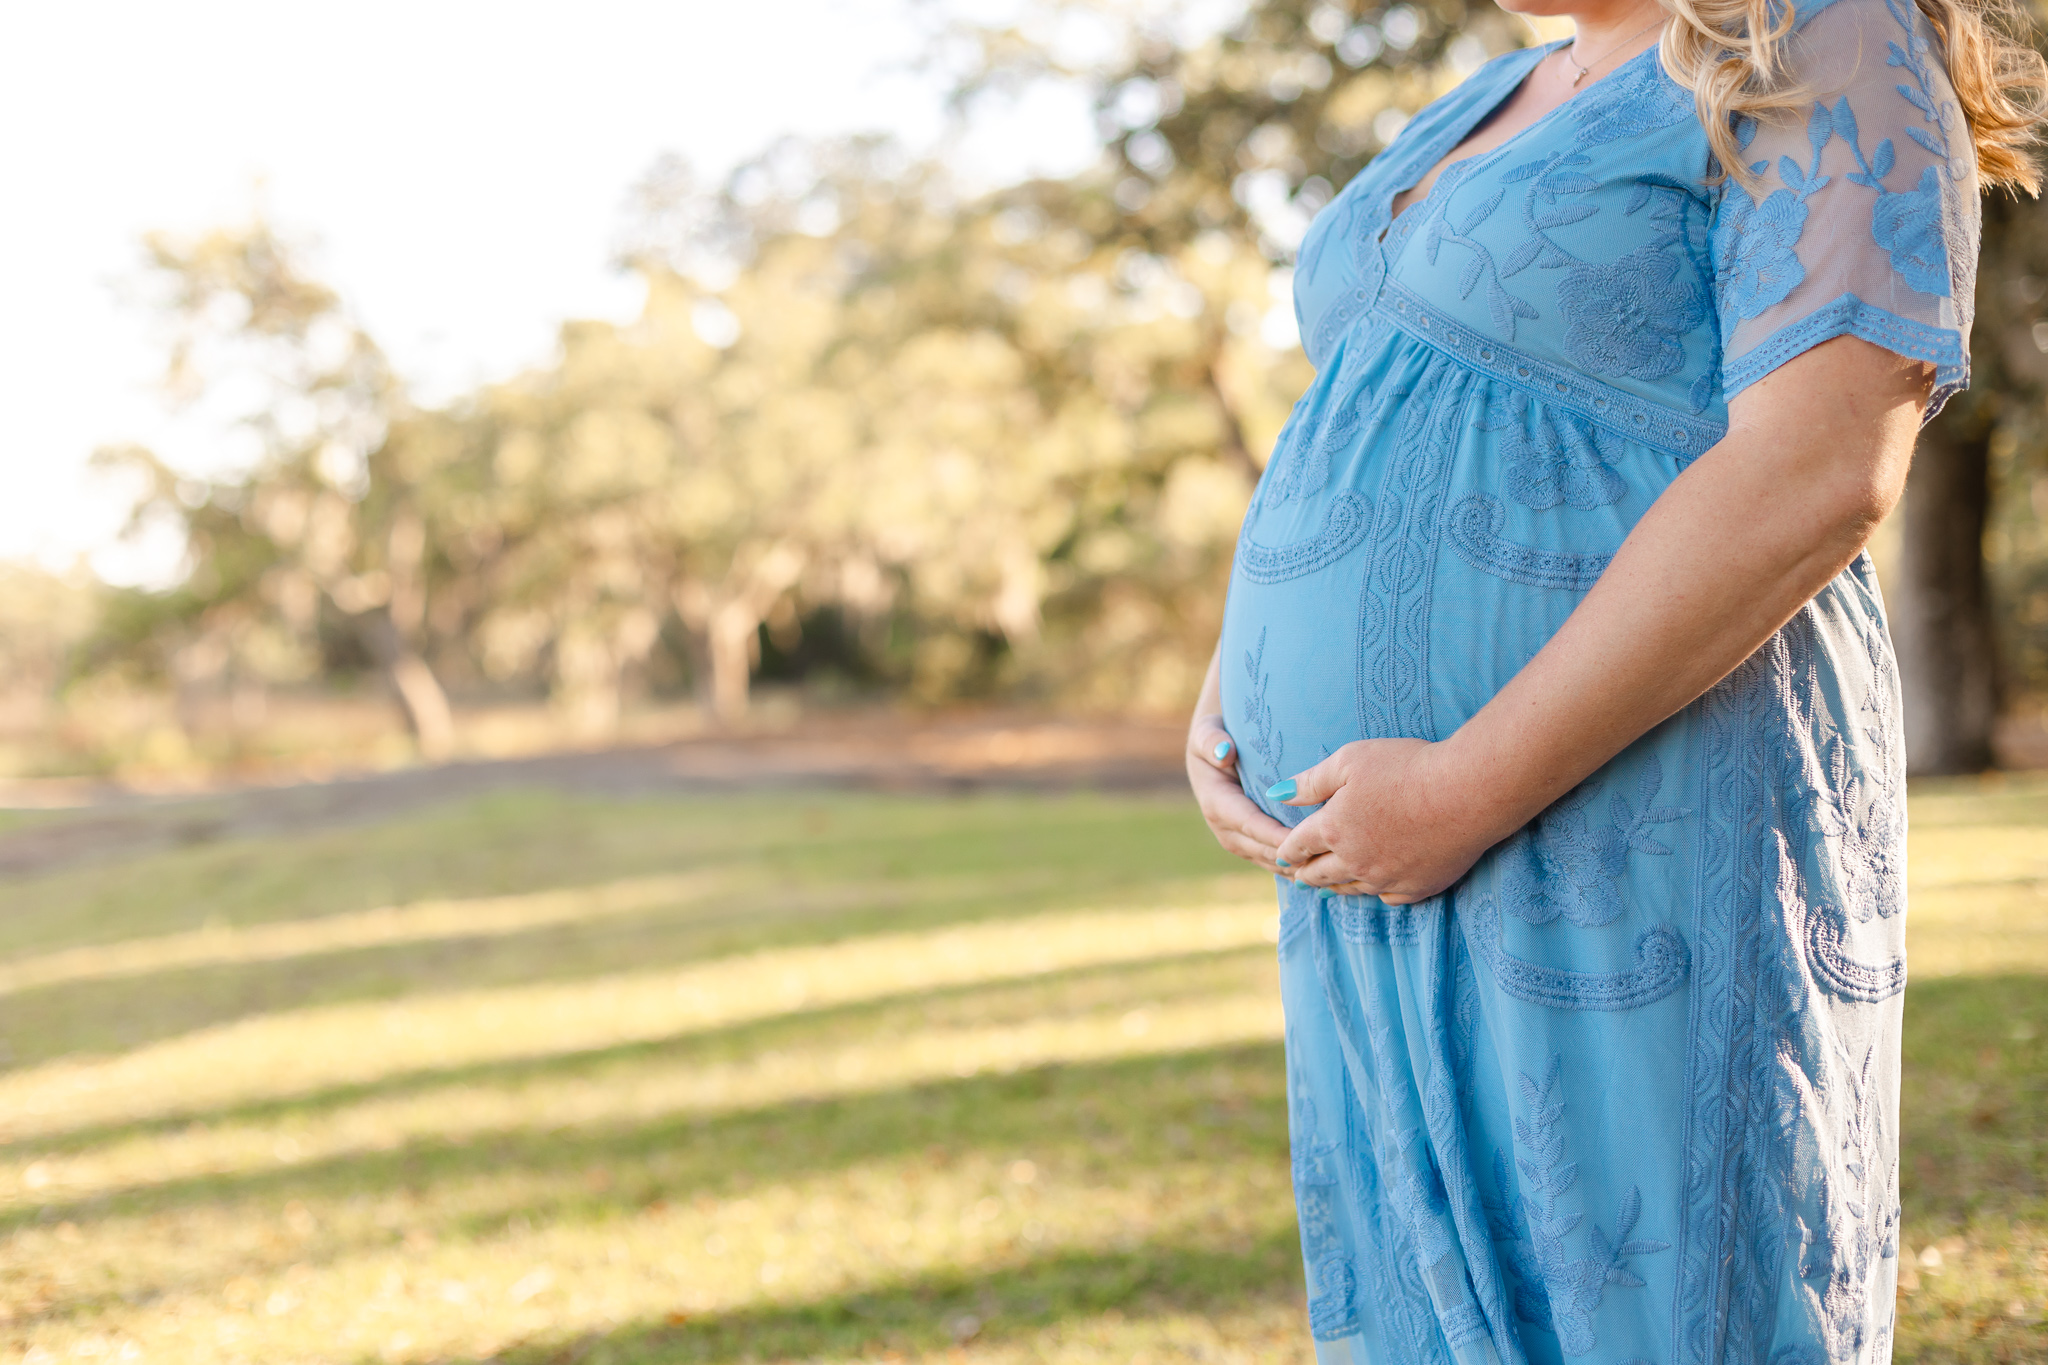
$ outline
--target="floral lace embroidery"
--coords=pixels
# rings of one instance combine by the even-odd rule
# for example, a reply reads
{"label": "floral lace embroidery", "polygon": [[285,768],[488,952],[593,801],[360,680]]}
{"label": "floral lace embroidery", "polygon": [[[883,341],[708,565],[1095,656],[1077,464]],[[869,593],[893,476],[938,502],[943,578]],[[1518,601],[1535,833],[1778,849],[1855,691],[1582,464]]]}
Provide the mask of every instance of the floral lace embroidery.
{"label": "floral lace embroidery", "polygon": [[[1698,704],[1706,739],[1701,887],[1693,929],[1703,967],[1692,990],[1675,1350],[1676,1365],[1716,1365],[1730,1358],[1798,1362],[1856,1358],[1884,1337],[1888,1303],[1865,1293],[1871,1276],[1843,1241],[1852,1223],[1869,1217],[1880,1249],[1890,1237],[1890,1188],[1870,1185],[1892,1142],[1880,1139],[1880,1107],[1890,1085],[1829,1080],[1846,1030],[1869,1037],[1873,1012],[1896,993],[1893,968],[1853,963],[1838,952],[1847,917],[1810,904],[1802,868],[1826,875],[1834,865],[1830,837],[1801,813],[1831,806],[1812,792],[1836,770],[1822,755],[1847,721],[1831,710],[1846,681],[1821,663],[1822,621],[1848,611],[1841,594],[1869,592],[1868,568],[1861,560]],[[1813,1278],[1788,1265],[1785,1227],[1805,1227],[1799,1246],[1806,1270],[1829,1263],[1830,1286],[1819,1294],[1825,1352],[1797,1342],[1773,1348],[1781,1328],[1780,1287]],[[1880,716],[1889,746],[1897,736],[1890,651],[1874,626],[1864,635],[1870,666],[1862,714]],[[1838,1111],[1845,1161],[1794,1146],[1825,1139]],[[1825,1208],[1818,1221],[1800,1209],[1817,1180]],[[1797,975],[1802,963],[1825,994],[1804,991]],[[1844,1223],[1852,1198],[1859,1213]]]}
{"label": "floral lace embroidery", "polygon": [[1565,1105],[1556,1095],[1562,1059],[1553,1053],[1542,1080],[1520,1073],[1520,1091],[1526,1114],[1514,1120],[1516,1139],[1526,1154],[1515,1159],[1524,1184],[1518,1198],[1511,1183],[1505,1154],[1495,1151],[1496,1198],[1487,1204],[1494,1240],[1508,1243],[1511,1264],[1519,1283],[1514,1294],[1517,1317],[1557,1334],[1561,1351],[1568,1356],[1588,1355],[1597,1345],[1592,1321],[1610,1283],[1639,1289],[1646,1283],[1628,1266],[1628,1257],[1667,1251],[1669,1242],[1629,1238],[1641,1214],[1641,1192],[1632,1184],[1620,1199],[1612,1242],[1597,1223],[1587,1229],[1587,1257],[1569,1259],[1564,1240],[1583,1221],[1580,1213],[1559,1211],[1559,1201],[1577,1181],[1578,1163],[1565,1161],[1563,1135],[1555,1129]]}
{"label": "floral lace embroidery", "polygon": [[1907,969],[1903,955],[1874,965],[1857,960],[1844,949],[1845,928],[1840,911],[1831,905],[1811,903],[1797,862],[1780,833],[1777,898],[1792,922],[1804,925],[1800,937],[1810,971],[1818,984],[1839,998],[1873,1004],[1898,994],[1905,988]]}
{"label": "floral lace embroidery", "polygon": [[[1454,1066],[1461,1044],[1469,1055],[1478,1009],[1476,982],[1462,937],[1451,934],[1449,900],[1438,896],[1423,904],[1432,912],[1423,923],[1421,1000],[1424,1023],[1423,1041],[1429,1060],[1423,1106],[1429,1139],[1442,1171],[1449,1215],[1463,1249],[1485,1246],[1489,1239],[1488,1224],[1467,1143],[1467,1130],[1459,1101],[1471,1099],[1471,1073]],[[1513,1328],[1508,1287],[1493,1256],[1461,1255],[1462,1271],[1451,1302],[1439,1297],[1438,1310],[1446,1337],[1455,1347],[1491,1334],[1497,1358],[1511,1362],[1523,1354]]]}
{"label": "floral lace embroidery", "polygon": [[1686,1082],[1686,1140],[1681,1207],[1673,1365],[1720,1365],[1728,1359],[1753,1360],[1768,1356],[1787,1225],[1779,1180],[1785,1159],[1769,1116],[1775,1104],[1773,1074],[1788,991],[1778,951],[1766,931],[1757,845],[1769,822],[1763,766],[1772,676],[1788,654],[1783,631],[1699,702],[1705,769],[1699,892],[1692,931],[1701,966],[1692,986]]}
{"label": "floral lace embroidery", "polygon": [[[1903,865],[1906,843],[1906,813],[1902,798],[1905,778],[1898,715],[1898,680],[1886,638],[1870,628],[1862,636],[1871,679],[1860,707],[1861,732],[1868,744],[1868,761],[1858,765],[1841,730],[1827,720],[1824,683],[1809,659],[1798,690],[1787,698],[1793,724],[1819,737],[1788,797],[1798,818],[1825,841],[1842,911],[1859,923],[1898,916],[1905,908]],[[1850,571],[1871,573],[1866,555]]]}
{"label": "floral lace embroidery", "polygon": [[1560,310],[1567,325],[1562,344],[1568,357],[1595,373],[1650,381],[1678,371],[1684,363],[1683,337],[1700,325],[1704,317],[1705,295],[1681,258],[1665,249],[1667,243],[1678,240],[1676,233],[1665,233],[1613,263],[1580,265],[1567,273],[1556,291]]}
{"label": "floral lace embroidery", "polygon": [[[1364,1002],[1374,1080],[1384,1115],[1384,1141],[1378,1160],[1382,1172],[1400,1172],[1388,1179],[1390,1198],[1405,1228],[1438,1331],[1453,1351],[1486,1333],[1486,1320],[1478,1308],[1459,1234],[1460,1210],[1456,1210],[1439,1165],[1436,1143],[1454,1135],[1455,1110],[1438,1064],[1430,1066],[1425,1095],[1417,1096],[1414,1077],[1398,1060],[1403,1051],[1392,1008],[1384,995],[1374,990]],[[1440,995],[1442,953],[1432,953],[1423,988],[1426,998]],[[1394,1127],[1414,1117],[1413,1100],[1422,1099],[1423,1123]],[[1433,1031],[1425,1041],[1434,1052],[1442,1046],[1441,1034]],[[1441,913],[1425,923],[1441,931]]]}
{"label": "floral lace embroidery", "polygon": [[1467,1088],[1466,1098],[1470,1099],[1470,1088],[1473,1078],[1471,1066],[1480,1018],[1480,1001],[1469,950],[1461,935],[1452,940],[1452,1007],[1451,1054],[1455,1069]]}
{"label": "floral lace embroidery", "polygon": [[1327,1016],[1340,1052],[1348,1177],[1356,1179],[1351,1206],[1364,1217],[1356,1256],[1386,1341],[1407,1360],[1448,1363],[1460,1348],[1489,1334],[1502,1361],[1519,1361],[1523,1356],[1510,1328],[1506,1293],[1488,1255],[1467,1260],[1466,1249],[1488,1245],[1478,1192],[1471,1182],[1448,1073],[1448,1042],[1440,1025],[1449,950],[1441,902],[1431,902],[1421,917],[1419,1007],[1428,1020],[1424,1042],[1431,1057],[1426,1081],[1410,1073],[1398,1007],[1379,989],[1354,990],[1358,959],[1334,932],[1329,915],[1319,915],[1311,952],[1331,1012]]}
{"label": "floral lace embroidery", "polygon": [[1497,500],[1480,491],[1462,496],[1453,507],[1447,528],[1452,545],[1462,559],[1479,570],[1513,582],[1582,592],[1590,589],[1611,563],[1612,554],[1584,552],[1543,551],[1506,540],[1499,534],[1505,523],[1505,511]]}
{"label": "floral lace embroidery", "polygon": [[1937,100],[1928,63],[1935,57],[1931,43],[1918,29],[1900,0],[1885,0],[1886,8],[1904,32],[1908,43],[1888,42],[1887,65],[1907,72],[1913,83],[1894,86],[1898,93],[1918,110],[1926,127],[1907,125],[1903,133],[1942,161],[1940,167],[1926,165],[1912,191],[1892,191],[1882,183],[1893,167],[1895,153],[1890,138],[1880,141],[1870,162],[1864,159],[1846,97],[1837,106],[1832,122],[1854,151],[1861,171],[1846,178],[1879,193],[1872,217],[1872,239],[1890,256],[1894,269],[1917,291],[1947,298],[1953,290],[1943,229],[1943,187],[1941,177],[1952,161],[1951,126],[1959,115],[1953,103]]}
{"label": "floral lace embroidery", "polygon": [[1274,464],[1262,482],[1256,501],[1259,506],[1271,506],[1318,496],[1326,487],[1334,456],[1354,445],[1384,421],[1391,405],[1406,395],[1390,388],[1377,393],[1357,393],[1362,360],[1370,354],[1370,345],[1352,346],[1324,394],[1312,431],[1304,433],[1291,415],[1287,430],[1276,444]]}
{"label": "floral lace embroidery", "polygon": [[1691,970],[1691,956],[1683,939],[1670,926],[1658,924],[1644,930],[1634,941],[1632,969],[1611,973],[1582,972],[1530,962],[1510,954],[1501,943],[1501,919],[1498,901],[1490,895],[1472,899],[1467,916],[1466,939],[1473,951],[1488,964],[1501,991],[1517,999],[1552,1008],[1579,1011],[1621,1011],[1642,1007],[1667,997],[1683,983]]}
{"label": "floral lace embroidery", "polygon": [[[1812,105],[1805,125],[1812,161],[1804,170],[1790,154],[1776,157],[1777,174],[1785,186],[1758,202],[1731,186],[1722,198],[1715,237],[1714,262],[1724,334],[1732,335],[1736,322],[1759,316],[1787,299],[1809,274],[1796,249],[1809,224],[1809,201],[1836,178],[1820,174],[1821,153],[1839,138],[1855,162],[1839,179],[1872,192],[1867,240],[1886,255],[1894,279],[1930,299],[1953,299],[1953,307],[1924,309],[1925,316],[1903,317],[1848,293],[1814,306],[1723,366],[1723,391],[1731,396],[1779,364],[1836,335],[1855,335],[1938,367],[1929,415],[1967,381],[1966,336],[1975,243],[1969,203],[1975,196],[1967,138],[1959,136],[1960,108],[1944,86],[1938,50],[1909,0],[1882,0],[1897,37],[1885,40],[1886,64],[1905,77],[1891,88],[1912,112],[1883,111],[1884,123],[1935,159],[1903,174],[1910,183],[1890,184],[1901,171],[1897,144],[1887,135],[1866,150],[1849,95]],[[1835,214],[1847,216],[1846,189],[1834,189]],[[1737,129],[1745,149],[1757,133],[1753,123]],[[1772,169],[1768,158],[1748,163],[1758,176]],[[1858,91],[1865,116],[1879,96]],[[1837,237],[1831,250],[1854,249]],[[1902,300],[1909,313],[1924,311]]]}
{"label": "floral lace embroidery", "polygon": [[1255,648],[1245,653],[1244,664],[1249,683],[1244,703],[1246,726],[1238,731],[1241,750],[1248,730],[1252,745],[1264,765],[1254,776],[1255,791],[1262,792],[1278,781],[1285,748],[1285,736],[1278,728],[1268,696],[1271,675],[1263,668],[1263,656],[1268,632],[1262,628]]}
{"label": "floral lace embroidery", "polygon": [[[1716,243],[1715,262],[1724,332],[1732,332],[1738,321],[1756,317],[1784,300],[1806,277],[1796,249],[1810,212],[1807,200],[1833,180],[1820,172],[1822,154],[1832,132],[1826,107],[1817,104],[1807,126],[1813,156],[1811,168],[1803,172],[1790,155],[1780,157],[1780,174],[1787,187],[1769,193],[1760,203],[1739,187],[1732,187],[1721,209],[1724,230]],[[1736,133],[1745,150],[1753,141],[1758,127],[1753,119],[1743,119]],[[1769,163],[1759,160],[1749,168],[1761,175]]]}
{"label": "floral lace embroidery", "polygon": [[[1388,311],[1375,314],[1375,322],[1388,322],[1509,389],[1540,398],[1546,406],[1566,410],[1590,427],[1667,452],[1681,469],[1726,436],[1725,423],[1675,411],[1664,403],[1648,401],[1573,367],[1550,362],[1530,352],[1510,347],[1449,317],[1397,283],[1387,283],[1383,292]],[[1696,385],[1693,396],[1695,414],[1706,404]],[[1715,375],[1710,369],[1701,376],[1711,391]]]}
{"label": "floral lace embroidery", "polygon": [[[1548,234],[1597,215],[1598,205],[1566,198],[1600,189],[1600,182],[1581,169],[1592,162],[1585,149],[1676,124],[1691,114],[1690,103],[1673,99],[1673,88],[1650,63],[1628,64],[1572,103],[1578,133],[1563,150],[1500,173],[1501,188],[1451,221],[1449,192],[1437,198],[1422,241],[1425,258],[1434,266],[1444,245],[1453,244],[1469,254],[1456,286],[1462,299],[1484,282],[1489,316],[1500,340],[1513,342],[1518,320],[1537,321],[1542,313],[1503,283],[1528,268],[1571,268],[1558,290],[1559,306],[1569,328],[1563,345],[1570,359],[1598,373],[1652,379],[1675,371],[1684,361],[1676,338],[1700,324],[1705,298],[1695,281],[1680,274],[1683,261],[1665,250],[1682,235],[1674,231],[1674,216],[1683,218],[1684,193],[1640,182],[1623,211],[1631,216],[1655,199],[1660,229],[1635,253],[1612,264],[1584,262]],[[1513,184],[1526,184],[1518,206],[1528,237],[1500,263],[1474,233],[1498,210]],[[1490,158],[1474,158],[1462,163],[1471,179]],[[1617,306],[1627,325],[1616,326]]]}
{"label": "floral lace embroidery", "polygon": [[[1828,184],[1831,178],[1817,174],[1822,151],[1833,138],[1840,137],[1849,147],[1860,169],[1844,178],[1879,195],[1871,213],[1872,240],[1889,255],[1893,268],[1912,289],[1945,298],[1952,292],[1947,252],[1942,230],[1943,191],[1940,167],[1926,164],[1912,190],[1895,190],[1883,183],[1896,167],[1896,146],[1889,137],[1882,139],[1868,156],[1862,148],[1855,114],[1846,95],[1832,107],[1816,102],[1808,119],[1808,137],[1814,151],[1814,169],[1804,173],[1790,156],[1779,157],[1779,173],[1802,209],[1806,198]],[[1928,44],[1907,25],[1908,37],[1915,50],[1912,55],[1892,41],[1888,65],[1905,68],[1915,76],[1919,89],[1903,84],[1895,87],[1935,129],[1940,141],[1920,127],[1906,126],[1905,134],[1948,163],[1947,109],[1935,105],[1924,60]],[[1807,215],[1799,212],[1790,241],[1795,244]],[[1769,164],[1759,160],[1750,169],[1762,174]],[[1755,317],[1767,304],[1737,316]],[[1789,192],[1781,190],[1768,197],[1773,200]],[[1897,17],[1894,0],[1885,0]]]}
{"label": "floral lace embroidery", "polygon": [[1439,1326],[1423,1275],[1424,1266],[1408,1227],[1383,1179],[1383,1166],[1367,1128],[1367,1111],[1347,1065],[1345,1076],[1348,1150],[1357,1187],[1370,1223],[1359,1256],[1372,1278],[1375,1309],[1382,1314],[1390,1337],[1405,1344],[1413,1357],[1432,1365],[1451,1365],[1451,1355]]}
{"label": "floral lace embroidery", "polygon": [[1341,1143],[1321,1138],[1314,1099],[1304,1077],[1294,1074],[1291,1134],[1292,1174],[1305,1261],[1311,1269],[1308,1290],[1312,1334],[1327,1339],[1358,1331],[1355,1313],[1356,1272],[1348,1252],[1342,1219],[1340,1179],[1336,1159]]}
{"label": "floral lace embroidery", "polygon": [[1613,825],[1593,832],[1587,829],[1586,808],[1599,791],[1598,783],[1586,783],[1552,805],[1502,849],[1497,866],[1496,889],[1506,911],[1534,925],[1561,918],[1583,928],[1610,924],[1623,914],[1623,900],[1615,879],[1625,872],[1630,851],[1668,858],[1672,851],[1649,833],[1650,826],[1678,821],[1691,813],[1684,808],[1654,805],[1663,782],[1663,767],[1655,754],[1649,754],[1639,774],[1635,804],[1618,792],[1609,801]]}
{"label": "floral lace embroidery", "polygon": [[[1361,1217],[1355,1265],[1367,1280],[1374,1311],[1390,1338],[1407,1344],[1413,1357],[1437,1365],[1449,1365],[1449,1353],[1436,1324],[1428,1290],[1422,1279],[1422,1267],[1406,1221],[1393,1206],[1393,1195],[1382,1176],[1383,1156],[1375,1150],[1371,1082],[1350,1032],[1349,1019],[1335,1019],[1344,1064],[1338,1068],[1341,1093],[1343,1171],[1346,1206]],[[1316,969],[1329,989],[1332,965],[1323,944],[1315,950]],[[1332,1336],[1357,1330],[1354,1324],[1334,1327]],[[1343,1325],[1345,1319],[1333,1311],[1325,1320]]]}
{"label": "floral lace embroidery", "polygon": [[1816,907],[1807,917],[1806,949],[1816,981],[1832,993],[1846,999],[1867,1003],[1882,1001],[1903,991],[1907,975],[1906,959],[1902,956],[1874,965],[1856,960],[1843,949],[1843,929],[1826,907]]}
{"label": "floral lace embroidery", "polygon": [[1875,1044],[1866,1047],[1859,1067],[1837,1047],[1835,1061],[1823,1075],[1841,1102],[1839,1124],[1832,1123],[1835,1107],[1796,1065],[1786,1070],[1799,1104],[1818,1133],[1839,1127],[1840,1163],[1823,1163],[1815,1191],[1821,1214],[1810,1221],[1804,1210],[1795,1219],[1802,1251],[1798,1268],[1802,1280],[1824,1279],[1820,1294],[1823,1332],[1832,1358],[1858,1359],[1871,1334],[1870,1297],[1882,1260],[1896,1258],[1899,1218],[1896,1155],[1887,1162],[1877,1098],[1881,1082],[1875,1070]]}
{"label": "floral lace embroidery", "polygon": [[1344,492],[1330,500],[1321,529],[1315,535],[1280,546],[1266,547],[1249,538],[1250,515],[1246,518],[1246,533],[1241,537],[1236,557],[1237,571],[1250,582],[1265,584],[1280,582],[1320,570],[1346,556],[1364,540],[1371,527],[1371,503],[1356,493]]}
{"label": "floral lace embroidery", "polygon": [[1311,925],[1312,918],[1318,907],[1319,897],[1317,888],[1303,886],[1286,877],[1276,875],[1275,880],[1280,907],[1278,931],[1278,952],[1284,957],[1300,934]]}
{"label": "floral lace embroidery", "polygon": [[[1565,411],[1522,403],[1504,415],[1481,423],[1480,429],[1498,432],[1507,464],[1504,480],[1508,495],[1533,510],[1547,510],[1563,504],[1578,510],[1591,510],[1620,501],[1629,486],[1616,470],[1602,444],[1603,437],[1591,423]],[[1527,425],[1534,416],[1533,431]]]}
{"label": "floral lace embroidery", "polygon": [[1474,391],[1471,374],[1440,356],[1432,356],[1406,405],[1375,510],[1371,550],[1365,571],[1356,648],[1356,690],[1360,737],[1434,737],[1424,679],[1427,664],[1429,607],[1439,514],[1465,407]]}
{"label": "floral lace embroidery", "polygon": [[1373,896],[1342,896],[1325,893],[1322,898],[1333,927],[1341,938],[1354,945],[1376,945],[1413,944],[1419,941],[1424,923],[1439,912],[1430,902],[1401,906],[1390,906]]}
{"label": "floral lace embroidery", "polygon": [[1329,1340],[1349,1336],[1358,1330],[1353,1310],[1356,1291],[1356,1273],[1350,1259],[1339,1252],[1331,1252],[1314,1262],[1309,1304],[1311,1334],[1318,1339]]}
{"label": "floral lace embroidery", "polygon": [[[1730,192],[1721,212],[1725,229],[1716,242],[1715,266],[1720,285],[1719,303],[1724,331],[1732,331],[1736,321],[1756,317],[1784,300],[1806,277],[1795,248],[1809,214],[1804,195],[1785,189],[1774,190],[1759,204],[1738,187]],[[1824,184],[1828,177],[1814,177]]]}

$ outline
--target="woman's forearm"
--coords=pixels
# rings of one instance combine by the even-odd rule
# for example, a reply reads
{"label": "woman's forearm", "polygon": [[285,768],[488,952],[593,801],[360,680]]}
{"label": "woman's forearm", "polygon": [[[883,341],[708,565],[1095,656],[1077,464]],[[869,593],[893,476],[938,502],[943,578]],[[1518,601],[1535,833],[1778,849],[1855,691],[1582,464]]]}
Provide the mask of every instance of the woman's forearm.
{"label": "woman's forearm", "polygon": [[1737,397],[1728,435],[1671,484],[1635,527],[1599,581],[1552,639],[1495,697],[1444,743],[1441,759],[1450,780],[1428,800],[1479,818],[1499,838],[1518,828],[1642,734],[1689,703],[1740,664],[1851,561],[1900,494],[1929,380],[1928,370],[1854,338],[1841,338],[1807,352]]}

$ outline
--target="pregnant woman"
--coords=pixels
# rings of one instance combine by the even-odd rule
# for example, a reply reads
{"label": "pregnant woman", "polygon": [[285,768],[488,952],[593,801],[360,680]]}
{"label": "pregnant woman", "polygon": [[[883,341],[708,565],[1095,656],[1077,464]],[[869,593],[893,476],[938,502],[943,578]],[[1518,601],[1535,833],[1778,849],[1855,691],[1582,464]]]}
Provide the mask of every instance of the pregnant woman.
{"label": "pregnant woman", "polygon": [[1318,374],[1281,435],[1243,524],[1219,649],[1191,731],[1189,771],[1204,813],[1225,847],[1278,873],[1293,1169],[1313,1333],[1324,1362],[1560,1362],[1804,1365],[1889,1358],[1896,1265],[1905,813],[1897,675],[1865,541],[1900,493],[1917,427],[1965,382],[1981,184],[2033,186],[2042,65],[1960,0],[1566,0],[1577,39],[1500,57],[1422,113],[1318,216],[1294,278],[1302,338]]}

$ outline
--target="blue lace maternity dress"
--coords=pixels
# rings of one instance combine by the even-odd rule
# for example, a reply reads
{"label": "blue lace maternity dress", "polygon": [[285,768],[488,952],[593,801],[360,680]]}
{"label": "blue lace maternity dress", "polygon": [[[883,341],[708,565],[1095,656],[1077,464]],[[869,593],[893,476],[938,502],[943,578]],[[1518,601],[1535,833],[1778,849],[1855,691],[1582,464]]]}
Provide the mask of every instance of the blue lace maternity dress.
{"label": "blue lace maternity dress", "polygon": [[[1895,1283],[1904,813],[1897,674],[1871,564],[1861,557],[1734,674],[1618,756],[1433,901],[1404,909],[1281,883],[1281,948],[1295,1186],[1313,1332],[1325,1361],[1814,1365],[1888,1358]],[[1710,153],[1691,98],[1647,51],[1491,152],[1457,163],[1389,227],[1390,203],[1498,106],[1548,48],[1502,56],[1425,111],[1315,219],[1294,283],[1303,342],[1319,373],[1277,443],[1241,532],[1222,637],[1224,706],[1250,793],[1285,823],[1305,816],[1259,794],[1355,738],[1448,736],[1556,632],[1664,486],[1723,435],[1728,399],[1804,349],[1847,333],[1936,366],[1936,404],[1964,384],[1979,193],[1972,148],[1932,34],[1909,0],[1807,2],[1791,50],[1815,101],[1798,119],[1740,130],[1759,189],[1707,181]]]}

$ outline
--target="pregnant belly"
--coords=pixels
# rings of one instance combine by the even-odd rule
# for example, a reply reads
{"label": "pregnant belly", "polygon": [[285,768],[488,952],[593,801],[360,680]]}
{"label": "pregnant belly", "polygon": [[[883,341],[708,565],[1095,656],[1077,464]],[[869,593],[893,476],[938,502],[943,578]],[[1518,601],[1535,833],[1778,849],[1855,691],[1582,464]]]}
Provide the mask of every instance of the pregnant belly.
{"label": "pregnant belly", "polygon": [[[1307,437],[1283,440],[1240,538],[1222,635],[1221,678],[1225,720],[1240,749],[1245,784],[1257,800],[1265,789],[1359,738],[1443,738],[1489,700],[1552,636],[1599,577],[1634,523],[1677,471],[1669,456],[1632,443],[1570,431],[1530,401],[1467,372],[1434,367],[1406,384],[1395,420],[1369,424],[1352,447],[1327,460],[1313,451],[1316,416]],[[1307,489],[1296,471],[1312,464],[1322,486]],[[1272,812],[1291,823],[1302,813],[1279,807]]]}
{"label": "pregnant belly", "polygon": [[1240,571],[1233,580],[1221,638],[1221,682],[1225,722],[1239,748],[1239,764],[1246,789],[1273,814],[1292,824],[1306,812],[1273,807],[1261,797],[1267,787],[1316,763],[1359,735],[1356,675],[1356,645],[1364,555],[1359,545],[1315,572],[1290,579],[1261,581]]}

